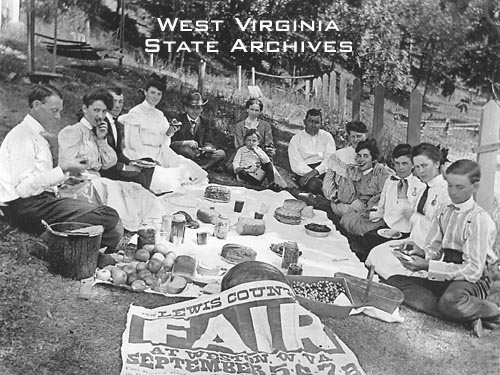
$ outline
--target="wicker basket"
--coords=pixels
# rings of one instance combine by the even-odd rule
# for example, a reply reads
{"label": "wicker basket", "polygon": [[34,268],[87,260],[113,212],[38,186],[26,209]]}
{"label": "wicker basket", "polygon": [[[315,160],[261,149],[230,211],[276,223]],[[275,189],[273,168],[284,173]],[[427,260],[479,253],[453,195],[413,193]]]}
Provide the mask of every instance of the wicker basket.
{"label": "wicker basket", "polygon": [[404,299],[403,293],[397,288],[387,285],[375,282],[373,282],[366,301],[363,300],[368,283],[368,279],[363,279],[355,276],[339,272],[335,273],[335,277],[343,277],[347,281],[354,303],[354,307],[371,306],[392,314],[396,308],[400,306]]}

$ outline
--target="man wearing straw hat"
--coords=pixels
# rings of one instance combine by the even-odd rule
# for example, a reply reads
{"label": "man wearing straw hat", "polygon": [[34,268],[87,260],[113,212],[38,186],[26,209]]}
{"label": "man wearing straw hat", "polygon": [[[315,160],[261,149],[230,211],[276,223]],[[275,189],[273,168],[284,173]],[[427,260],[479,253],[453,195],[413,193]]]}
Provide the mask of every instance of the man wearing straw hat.
{"label": "man wearing straw hat", "polygon": [[40,221],[44,220],[49,224],[60,222],[79,222],[103,226],[104,230],[100,246],[107,246],[107,252],[112,252],[123,236],[123,227],[117,212],[109,207],[69,198],[59,198],[57,186],[73,176],[77,176],[88,168],[88,160],[78,157],[60,161],[58,166],[53,167],[51,144],[58,138],[48,132],[55,129],[60,119],[63,106],[62,94],[55,88],[49,85],[36,87],[30,94],[28,100],[30,111],[21,122],[8,133],[0,147],[0,205],[10,222],[24,230],[36,234],[42,234],[45,228]]}
{"label": "man wearing straw hat", "polygon": [[183,102],[184,113],[181,114],[178,119],[182,124],[180,128],[172,137],[171,147],[175,152],[196,162],[205,170],[213,168],[220,168],[219,164],[225,159],[225,152],[221,149],[216,149],[213,143],[212,127],[208,119],[201,116],[203,110],[203,106],[207,104],[208,100],[204,100],[199,92],[194,92],[189,94],[184,98]]}

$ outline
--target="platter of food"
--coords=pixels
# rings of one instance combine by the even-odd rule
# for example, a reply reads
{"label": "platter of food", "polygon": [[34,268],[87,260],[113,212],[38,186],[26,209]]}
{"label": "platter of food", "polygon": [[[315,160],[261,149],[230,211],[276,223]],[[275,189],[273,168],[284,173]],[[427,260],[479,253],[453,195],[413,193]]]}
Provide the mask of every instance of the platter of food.
{"label": "platter of food", "polygon": [[377,234],[382,237],[389,239],[398,239],[402,237],[402,233],[399,231],[394,229],[386,228],[382,228],[377,231]]}
{"label": "platter of food", "polygon": [[309,223],[304,226],[307,234],[314,237],[318,237],[320,238],[327,237],[331,231],[331,228],[325,225],[316,223]]}

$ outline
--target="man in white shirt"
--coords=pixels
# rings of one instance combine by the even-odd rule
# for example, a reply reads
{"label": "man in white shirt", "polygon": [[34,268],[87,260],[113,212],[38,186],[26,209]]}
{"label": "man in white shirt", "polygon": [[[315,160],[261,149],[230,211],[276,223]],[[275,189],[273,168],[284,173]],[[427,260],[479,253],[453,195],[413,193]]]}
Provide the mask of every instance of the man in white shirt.
{"label": "man in white shirt", "polygon": [[406,305],[428,314],[442,318],[461,322],[470,323],[475,334],[481,337],[483,325],[491,330],[500,327],[500,308],[491,301],[486,300],[491,285],[490,268],[499,259],[493,248],[496,236],[495,224],[487,212],[475,202],[473,196],[478,190],[480,178],[480,168],[478,164],[470,160],[461,159],[451,164],[446,171],[446,178],[451,204],[441,206],[435,215],[427,237],[425,246],[421,248],[415,244],[398,257],[404,267],[413,272],[422,270],[428,272],[428,278],[400,275],[395,275],[388,278],[385,283],[399,288],[404,294]]}
{"label": "man in white shirt", "polygon": [[336,148],[333,136],[327,131],[320,129],[322,125],[322,114],[320,110],[314,109],[310,109],[306,114],[304,121],[305,129],[300,131],[294,135],[290,141],[288,151],[289,160],[291,169],[296,175],[296,179],[300,187],[304,190],[314,194],[321,194],[322,179],[327,169],[320,166],[322,162],[335,152]]}
{"label": "man in white shirt", "polygon": [[30,110],[22,122],[9,132],[0,146],[0,204],[12,224],[34,234],[41,234],[45,230],[40,220],[44,220],[49,224],[60,222],[80,222],[104,226],[104,232],[102,236],[101,246],[106,246],[108,252],[112,252],[123,236],[123,227],[116,211],[111,208],[73,199],[57,197],[57,186],[70,175],[76,175],[88,168],[86,159],[70,158],[61,162],[54,168],[49,140],[55,137],[46,131],[56,128],[63,106],[62,96],[56,88],[49,86],[39,86],[33,90],[28,99]]}

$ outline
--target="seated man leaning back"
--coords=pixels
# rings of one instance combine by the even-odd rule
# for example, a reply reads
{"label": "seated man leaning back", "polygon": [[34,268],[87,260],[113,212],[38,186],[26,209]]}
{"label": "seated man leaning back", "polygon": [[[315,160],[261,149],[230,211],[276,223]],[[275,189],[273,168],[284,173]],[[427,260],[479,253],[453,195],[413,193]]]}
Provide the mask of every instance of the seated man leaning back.
{"label": "seated man leaning back", "polygon": [[58,198],[57,193],[57,185],[61,184],[71,174],[78,174],[88,168],[87,161],[75,158],[66,160],[53,168],[52,155],[49,142],[57,141],[55,135],[48,133],[57,127],[63,107],[63,99],[61,94],[56,88],[49,86],[38,86],[29,94],[28,101],[30,109],[24,120],[9,132],[0,146],[0,206],[7,205],[1,208],[9,218],[12,224],[26,231],[39,235],[44,232],[43,220],[50,224],[61,222],[80,222],[104,226],[101,245],[107,247],[107,252],[112,252],[123,236],[123,226],[116,211],[109,207],[69,198]]}
{"label": "seated man leaning back", "polygon": [[208,170],[215,167],[223,167],[219,165],[225,158],[225,151],[221,149],[216,149],[214,145],[213,127],[208,118],[201,115],[203,111],[203,106],[207,104],[207,100],[204,100],[199,92],[193,92],[185,97],[183,101],[184,112],[176,118],[181,122],[180,129],[172,135],[172,139],[171,148],[177,153],[198,163],[203,169]]}
{"label": "seated man leaning back", "polygon": [[290,167],[295,174],[296,180],[301,188],[306,191],[315,194],[321,194],[322,184],[322,180],[326,171],[326,167],[320,166],[322,162],[335,152],[336,148],[333,136],[328,132],[322,129],[322,114],[320,110],[314,109],[310,109],[306,114],[304,121],[305,129],[300,131],[293,136],[289,144],[288,152]]}

